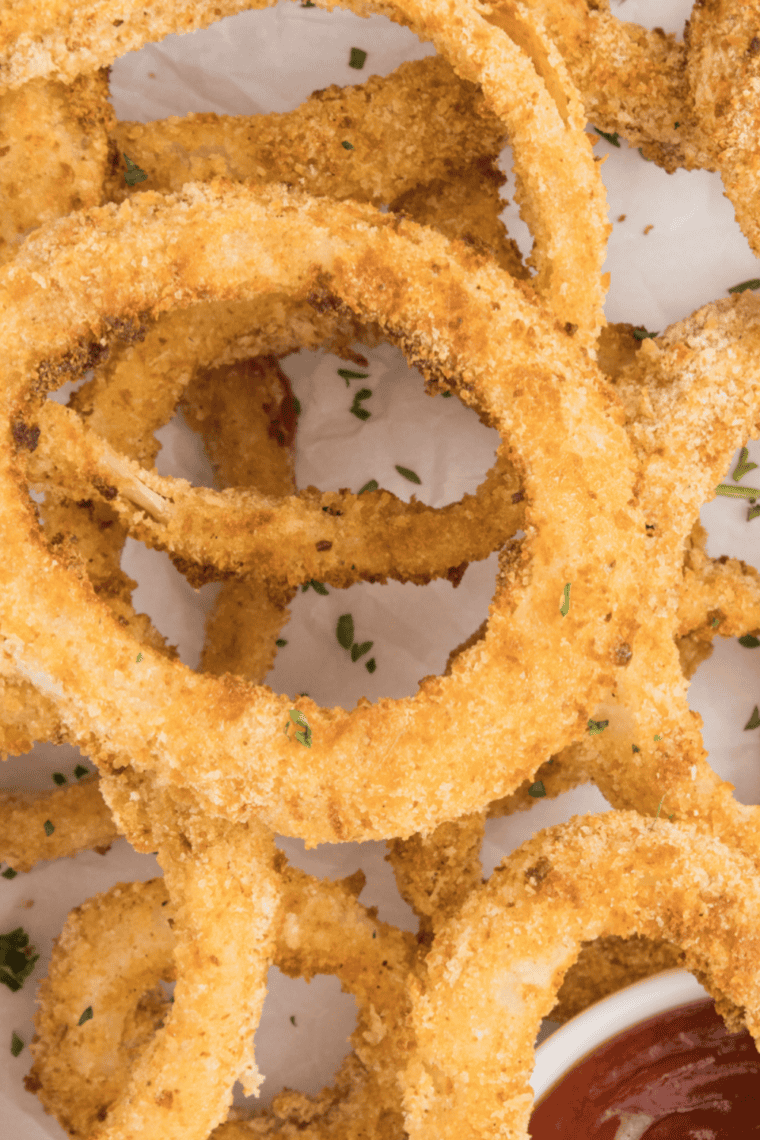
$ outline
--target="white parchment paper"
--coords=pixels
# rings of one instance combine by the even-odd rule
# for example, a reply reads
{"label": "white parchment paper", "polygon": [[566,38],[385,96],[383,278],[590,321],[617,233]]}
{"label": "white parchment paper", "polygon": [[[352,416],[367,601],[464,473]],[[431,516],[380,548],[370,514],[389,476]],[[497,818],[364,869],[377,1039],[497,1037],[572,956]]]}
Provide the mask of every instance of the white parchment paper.
{"label": "white parchment paper", "polygon": [[[276,8],[241,14],[186,36],[172,36],[116,62],[110,83],[118,118],[148,120],[196,111],[255,114],[293,109],[316,88],[359,82],[433,50],[380,16],[365,21],[345,12],[329,13],[284,0]],[[353,395],[336,371],[344,362],[326,354],[304,353],[283,362],[303,407],[298,436],[297,483],[358,489],[372,477],[398,494],[441,505],[475,489],[493,460],[497,437],[455,400],[428,399],[396,349],[383,346],[367,351],[370,418],[363,423],[349,413]],[[270,682],[276,690],[350,708],[359,697],[400,696],[414,692],[421,676],[442,671],[449,651],[480,624],[487,612],[495,577],[495,557],[469,567],[456,593],[447,581],[421,587],[393,584],[298,594]],[[614,228],[606,267],[611,273],[607,318],[660,330],[744,279],[760,275],[760,267],[737,226],[718,176],[701,172],[666,174],[623,143],[618,150],[601,141],[596,153],[610,153],[603,170]],[[71,908],[120,880],[147,879],[160,872],[154,859],[136,854],[121,840],[104,857],[90,852],[0,882],[0,932],[23,924],[41,955],[32,978],[18,994],[0,989],[0,1140],[60,1140],[65,1135],[21,1083],[30,1063],[28,1047],[16,1059],[9,1054],[12,1030],[30,1042],[36,983],[45,974],[53,942]],[[333,977],[294,982],[271,970],[270,990],[256,1042],[257,1062],[266,1076],[262,1104],[284,1085],[315,1093],[335,1072],[354,1022],[354,1003]],[[715,651],[691,682],[690,701],[703,715],[705,739],[715,770],[732,781],[742,802],[760,802],[760,733],[743,729],[760,695],[760,654],[718,637]],[[164,555],[129,540],[123,566],[140,583],[134,597],[192,666],[198,664],[204,621],[215,587],[193,592]],[[299,840],[281,840],[290,860],[318,875],[339,878],[362,866],[368,878],[361,900],[378,906],[382,918],[415,930],[413,914],[398,896],[382,843],[323,845],[307,853]],[[535,830],[578,813],[609,808],[596,788],[580,788],[556,800],[537,800],[531,812],[489,823],[482,853],[485,873]],[[720,498],[702,508],[711,555],[730,554],[760,567],[760,519],[747,523],[745,503]],[[32,755],[0,765],[0,786],[52,788],[53,770],[70,776],[81,757],[74,749],[39,746]],[[211,471],[198,441],[178,417],[162,431],[158,471],[208,483]],[[690,8],[689,0],[611,0],[618,16],[680,33]],[[350,611],[358,640],[372,640],[377,669],[372,676],[340,647],[335,636],[337,618]],[[527,250],[530,238],[513,205],[504,210],[510,232]],[[363,71],[348,67],[351,46],[368,52]],[[415,487],[396,472],[396,464],[414,470],[422,482]],[[760,463],[760,445],[749,442],[750,458]]]}

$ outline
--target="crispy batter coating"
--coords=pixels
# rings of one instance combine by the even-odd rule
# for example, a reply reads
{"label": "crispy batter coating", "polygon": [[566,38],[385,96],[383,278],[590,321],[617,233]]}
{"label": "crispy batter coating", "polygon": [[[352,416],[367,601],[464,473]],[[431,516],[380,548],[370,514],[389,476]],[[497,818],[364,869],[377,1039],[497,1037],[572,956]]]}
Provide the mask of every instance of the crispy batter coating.
{"label": "crispy batter coating", "polygon": [[694,6],[687,30],[688,54],[687,73],[697,115],[710,154],[723,180],[726,195],[734,206],[737,221],[755,253],[760,253],[760,182],[760,159],[757,146],[758,121],[760,113],[760,5],[756,0],[702,0]]}
{"label": "crispy batter coating", "polygon": [[760,901],[760,886],[751,860],[694,826],[647,820],[627,811],[580,817],[538,833],[504,861],[486,885],[473,892],[457,915],[439,931],[427,959],[425,979],[415,986],[413,1024],[417,1041],[404,1075],[406,1128],[413,1139],[500,1135],[526,1139],[533,1098],[527,1081],[532,1068],[533,1045],[542,1017],[548,1015],[563,977],[585,941],[609,935],[668,939],[683,950],[686,964],[716,997],[732,1031],[743,1024],[760,1040],[760,978],[757,967],[760,939],[756,917]]}
{"label": "crispy batter coating", "polygon": [[0,222],[0,263],[7,261],[14,253],[25,236],[40,225],[78,209],[101,204],[104,199],[103,189],[107,170],[109,132],[115,127],[115,118],[109,102],[107,73],[103,70],[80,76],[70,84],[38,78],[0,96],[0,196],[3,206]]}
{"label": "crispy batter coating", "polygon": [[[90,848],[107,849],[118,836],[110,812],[103,801],[96,778],[88,778],[78,783],[65,786],[48,793],[16,792],[0,792],[0,859],[19,872],[28,871],[38,861],[70,856]],[[48,836],[43,825],[48,819],[56,829]]]}
{"label": "crispy batter coating", "polygon": [[[299,704],[314,732],[308,752],[283,733],[290,702],[232,681],[196,676],[148,651],[136,675],[133,643],[60,567],[49,576],[67,595],[82,590],[76,634],[59,629],[67,607],[56,604],[58,636],[40,631],[31,665],[28,636],[7,640],[18,667],[51,676],[78,737],[89,751],[95,730],[101,762],[116,751],[173,784],[185,782],[177,763],[188,772],[201,803],[234,816],[263,808],[272,826],[311,838],[375,836],[427,830],[463,809],[475,810],[534,771],[538,754],[550,755],[585,727],[591,693],[615,674],[615,648],[632,637],[638,593],[637,544],[644,542],[630,492],[634,472],[618,411],[599,372],[573,346],[575,340],[543,317],[537,302],[491,263],[464,253],[437,234],[357,204],[330,204],[277,190],[195,184],[174,201],[150,194],[60,223],[42,239],[32,237],[0,283],[17,305],[8,309],[9,333],[39,309],[42,344],[9,335],[19,348],[4,370],[10,382],[12,367],[63,379],[73,335],[100,317],[171,306],[179,290],[186,303],[219,291],[243,297],[272,283],[350,307],[361,319],[385,327],[429,373],[450,377],[466,401],[473,398],[506,433],[525,467],[529,538],[513,563],[507,551],[485,642],[460,655],[449,678],[426,680],[415,698],[358,707],[353,713],[320,709],[304,697]],[[21,558],[52,568],[50,555],[28,539],[29,520],[22,504],[5,515],[6,540],[20,543]],[[121,681],[94,696],[89,678],[100,656]],[[530,668],[500,652],[501,638],[516,652],[523,624],[536,661]],[[434,789],[427,802],[411,802],[401,790],[413,771]],[[574,458],[556,482],[556,441],[564,432],[573,440]],[[457,706],[453,695],[458,686],[481,695],[481,716]],[[510,770],[492,769],[483,759],[510,740]],[[151,278],[135,277],[128,265],[144,251],[152,263]],[[223,773],[201,742],[209,737],[229,754]],[[90,272],[85,289],[68,277],[71,256]],[[66,274],[65,304],[52,306],[39,275],[57,292]],[[13,634],[13,588],[4,593],[4,629]],[[561,616],[565,583],[572,582],[576,605]],[[537,421],[532,412],[537,398],[553,413]],[[614,556],[623,534],[630,554],[623,563]],[[584,519],[588,489],[594,490],[594,516]],[[161,711],[146,697],[166,692],[167,703]],[[551,702],[551,716],[535,715],[536,702]],[[107,274],[98,250],[105,239],[110,252]],[[503,684],[513,693],[507,708],[497,694]],[[179,241],[169,247],[162,236],[168,225]],[[234,233],[234,265],[223,253]],[[563,623],[558,662],[554,623]],[[9,392],[21,415],[22,388]],[[552,685],[539,662],[552,659]],[[156,732],[163,737],[160,755],[150,742]],[[275,771],[282,796],[272,805]],[[499,342],[498,375],[490,354]],[[97,613],[98,635],[85,626]],[[558,693],[557,677],[565,677],[566,695]],[[185,284],[175,289],[180,260]],[[594,572],[600,564],[609,568],[602,580]],[[485,679],[505,670],[497,685]],[[312,259],[321,244],[321,266]],[[164,295],[168,279],[175,297]]]}
{"label": "crispy batter coating", "polygon": [[[108,1115],[170,1009],[157,983],[172,980],[176,973],[176,911],[160,878],[147,883],[120,884],[72,911],[55,947],[48,976],[40,988],[33,1067],[29,1078],[46,1108],[76,1140],[87,1140]],[[355,901],[365,881],[361,873],[339,882],[320,881],[277,861],[281,871],[273,960],[287,975],[309,979],[318,973],[334,973],[358,1001],[358,1021],[351,1039],[355,1051],[343,1065],[335,1086],[314,1098],[286,1090],[278,1095],[269,1111],[257,1114],[250,1123],[222,1124],[212,1134],[214,1140],[233,1140],[239,1135],[288,1136],[306,1122],[313,1137],[398,1136],[401,1125],[400,1090],[396,1081],[409,1006],[406,983],[415,966],[417,947],[413,937],[378,921],[374,912]],[[90,1001],[94,1017],[83,1027],[76,1026],[84,1001]],[[224,947],[226,926],[221,922],[216,934],[220,949]],[[165,1118],[170,1129],[174,1105],[166,1104]],[[91,947],[98,946],[98,963],[93,971]]]}

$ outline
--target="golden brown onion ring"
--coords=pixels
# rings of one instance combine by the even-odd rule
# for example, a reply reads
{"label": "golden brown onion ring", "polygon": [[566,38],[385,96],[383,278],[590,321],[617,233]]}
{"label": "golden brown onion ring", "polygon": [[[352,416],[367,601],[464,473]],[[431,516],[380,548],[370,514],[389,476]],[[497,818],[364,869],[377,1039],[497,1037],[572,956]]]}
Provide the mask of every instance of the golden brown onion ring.
{"label": "golden brown onion ring", "polygon": [[683,948],[686,967],[696,973],[719,1003],[732,1031],[744,1024],[760,1042],[760,937],[757,920],[760,909],[760,888],[755,867],[746,857],[692,826],[645,820],[633,813],[613,812],[598,816],[584,816],[537,834],[503,862],[486,885],[474,892],[454,919],[439,931],[426,961],[426,980],[415,987],[413,1021],[417,1042],[405,1075],[406,1128],[412,1140],[491,1136],[497,1133],[526,1139],[533,1098],[528,1084],[535,1040],[542,1018],[549,1013],[562,979],[584,941],[604,935],[664,937]]}
{"label": "golden brown onion ring", "polygon": [[[120,884],[72,911],[56,944],[47,977],[40,988],[31,1082],[43,1103],[74,1139],[88,1140],[118,1097],[168,1009],[156,988],[160,980],[175,978],[175,912],[162,879],[144,883]],[[285,1091],[276,1098],[270,1111],[256,1115],[249,1126],[261,1125],[268,1136],[279,1136],[277,1124],[308,1122],[308,1136],[374,1136],[382,1120],[400,1125],[400,1091],[396,1079],[408,1002],[405,982],[417,956],[414,937],[386,925],[355,900],[365,881],[361,872],[342,882],[321,882],[290,867],[283,870],[273,960],[287,975],[309,979],[318,973],[334,973],[358,1002],[358,1023],[352,1037],[355,1053],[342,1067],[351,1080],[338,1097],[321,1094],[316,1099]],[[93,1006],[93,1019],[81,1028],[75,1026],[84,1000]],[[224,1124],[213,1132],[214,1140],[231,1140],[239,1126]],[[98,945],[98,963],[93,969],[91,946]],[[216,937],[223,943],[225,926],[221,924]]]}
{"label": "golden brown onion ring", "polygon": [[[461,78],[481,85],[487,107],[503,122],[513,146],[518,199],[536,240],[532,260],[537,270],[536,288],[545,296],[561,322],[569,324],[590,349],[603,322],[602,303],[606,282],[600,274],[608,228],[604,196],[583,126],[582,110],[559,53],[541,34],[530,13],[511,9],[486,17],[471,0],[451,0],[443,12],[437,0],[350,0],[349,9],[362,16],[381,13],[409,27],[424,40],[430,40]],[[137,6],[119,8],[118,19],[98,20],[97,34],[91,19],[108,12],[113,0],[93,0],[86,6],[64,5],[52,12],[28,1],[9,10],[0,32],[0,84],[12,87],[37,74],[69,79],[88,67],[110,64],[118,55],[169,32],[187,31],[242,8],[268,8],[274,0],[228,0],[212,12],[186,8],[146,12]],[[317,6],[332,9],[336,0],[318,0]]]}
{"label": "golden brown onion ring", "polygon": [[760,4],[754,0],[702,0],[694,6],[688,25],[688,60],[686,72],[705,145],[723,180],[726,195],[734,206],[737,221],[755,253],[760,253],[760,181],[760,159],[757,146],[758,125],[760,121]]}
{"label": "golden brown onion ring", "polygon": [[[8,502],[2,517],[4,541],[18,553],[1,598],[4,647],[22,674],[54,692],[78,739],[108,767],[117,752],[170,785],[191,782],[200,801],[211,811],[241,819],[260,809],[271,826],[312,840],[410,834],[504,794],[533,771],[537,761],[585,731],[589,705],[614,676],[622,645],[633,637],[642,532],[632,497],[634,471],[618,411],[598,371],[525,291],[492,264],[459,251],[439,235],[357,204],[333,204],[274,189],[257,191],[195,184],[174,200],[151,194],[64,220],[31,241],[0,279],[9,350],[3,368],[7,455],[0,478]],[[450,677],[424,681],[416,698],[324,711],[304,697],[297,703],[313,731],[310,750],[284,734],[291,702],[230,678],[199,677],[149,651],[137,667],[135,643],[35,538],[35,522],[18,491],[17,441],[27,441],[39,404],[25,378],[36,375],[35,394],[55,386],[99,355],[111,320],[216,296],[241,299],[272,286],[353,311],[362,321],[383,325],[429,375],[445,378],[466,402],[475,402],[506,435],[525,474],[527,534],[515,565],[505,556],[486,639],[458,657]],[[15,604],[15,592],[31,573],[50,584],[26,610]],[[563,437],[573,440],[572,462],[561,465],[555,443]],[[92,677],[105,668],[112,683],[93,689]],[[410,799],[405,791],[410,779],[427,800]],[[130,269],[144,257],[151,271],[143,277]],[[569,582],[574,594],[566,617],[561,612]],[[106,240],[110,251],[108,272],[98,251]],[[215,760],[218,749],[228,756],[222,771]],[[214,753],[199,743],[214,739]],[[627,559],[616,558],[623,541]]]}
{"label": "golden brown onion ring", "polygon": [[104,199],[103,188],[108,166],[109,132],[114,129],[115,119],[108,98],[107,71],[103,71],[80,75],[69,84],[38,78],[0,96],[0,198],[4,206],[0,218],[0,264],[12,257],[25,235],[40,225],[77,209],[101,204]]}

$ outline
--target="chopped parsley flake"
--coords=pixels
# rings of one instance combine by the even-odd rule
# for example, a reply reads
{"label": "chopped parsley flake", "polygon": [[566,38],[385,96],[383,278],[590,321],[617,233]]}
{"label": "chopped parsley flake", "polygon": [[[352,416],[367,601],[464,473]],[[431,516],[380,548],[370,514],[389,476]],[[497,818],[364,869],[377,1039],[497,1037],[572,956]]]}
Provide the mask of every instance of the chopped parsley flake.
{"label": "chopped parsley flake", "polygon": [[293,396],[291,402],[291,406],[295,415],[298,416],[301,414],[302,410],[301,404],[297,397]]}
{"label": "chopped parsley flake", "polygon": [[12,1033],[10,1050],[13,1057],[18,1057],[24,1049],[24,1043],[20,1036],[14,1031]]}
{"label": "chopped parsley flake", "polygon": [[734,294],[738,294],[748,290],[756,290],[760,288],[760,278],[756,278],[754,279],[750,279],[731,287],[729,287],[728,292]]}
{"label": "chopped parsley flake", "polygon": [[292,1025],[296,1027],[296,1020],[295,1015],[291,1015],[289,1019]]}
{"label": "chopped parsley flake", "polygon": [[659,734],[657,734],[653,736],[654,741],[658,741],[661,740],[661,735]]}
{"label": "chopped parsley flake", "polygon": [[140,663],[143,659],[143,653],[139,651],[136,657],[136,663]]}
{"label": "chopped parsley flake", "polygon": [[79,779],[89,774],[89,769],[82,765],[77,765],[74,771],[74,774],[77,779]]}
{"label": "chopped parsley flake", "polygon": [[353,144],[352,144],[346,140],[341,142],[341,146],[346,150],[354,150]]}
{"label": "chopped parsley flake", "polygon": [[361,406],[361,402],[372,396],[372,390],[366,388],[362,388],[355,394],[353,403],[350,409],[351,414],[362,420],[370,418],[371,413],[366,409]]}
{"label": "chopped parsley flake", "polygon": [[756,468],[758,464],[751,462],[747,462],[748,456],[748,449],[743,447],[740,453],[740,457],[736,467],[732,474],[733,481],[737,482],[748,472]]}
{"label": "chopped parsley flake", "polygon": [[287,640],[282,638],[278,638],[275,643],[278,648],[281,648],[287,645]]}
{"label": "chopped parsley flake", "polygon": [[747,514],[747,521],[750,521],[754,518],[760,515],[760,506],[755,505],[750,507]]}
{"label": "chopped parsley flake", "polygon": [[67,783],[67,778],[61,773],[57,772],[52,774],[52,779],[56,785],[61,786]]}
{"label": "chopped parsley flake", "polygon": [[310,587],[314,589],[319,594],[323,596],[328,595],[328,591],[324,584],[314,579],[311,579],[302,585],[302,592],[307,592]]}
{"label": "chopped parsley flake", "polygon": [[620,148],[619,136],[618,132],[610,133],[601,130],[601,129],[594,127],[595,132],[615,147]]}
{"label": "chopped parsley flake", "polygon": [[760,489],[729,484],[719,484],[716,489],[716,496],[721,496],[739,498],[743,498],[753,500],[760,496]]}
{"label": "chopped parsley flake", "polygon": [[355,662],[372,648],[373,644],[373,641],[367,641],[360,644],[354,643],[351,647],[351,657],[353,662]]}
{"label": "chopped parsley flake", "polygon": [[360,495],[367,492],[375,491],[379,489],[379,485],[376,479],[372,479],[365,484],[359,491],[357,494]]}
{"label": "chopped parsley flake", "polygon": [[744,727],[744,731],[754,729],[760,726],[760,713],[757,704],[754,708],[750,718],[746,725]]}
{"label": "chopped parsley flake", "polygon": [[642,340],[650,338],[655,338],[659,334],[656,332],[651,332],[642,327],[633,330],[632,336],[638,340]]}
{"label": "chopped parsley flake", "polygon": [[609,724],[609,720],[604,720],[596,721],[592,719],[589,719],[587,727],[587,731],[592,735],[601,734]]}
{"label": "chopped parsley flake", "polygon": [[29,943],[29,937],[22,927],[18,927],[8,933],[0,936],[0,982],[8,987],[13,993],[21,989],[24,982],[30,975],[39,957],[33,950]]}
{"label": "chopped parsley flake", "polygon": [[449,391],[446,391],[442,393],[442,398],[451,398],[453,394],[453,393]]}
{"label": "chopped parsley flake", "polygon": [[369,373],[363,373],[344,368],[339,368],[337,371],[339,376],[345,379],[346,383],[346,387],[349,387],[349,381],[355,379],[365,379],[369,377]]}
{"label": "chopped parsley flake", "polygon": [[46,820],[43,825],[46,836],[51,836],[55,830],[54,826],[50,820]]}
{"label": "chopped parsley flake", "polygon": [[339,644],[345,649],[351,649],[354,637],[354,622],[351,614],[344,614],[339,617],[336,629],[336,634]]}
{"label": "chopped parsley flake", "polygon": [[8,880],[11,880],[17,877],[18,872],[16,872],[13,868],[9,867],[2,872],[2,877]]}
{"label": "chopped parsley flake", "polygon": [[563,601],[560,607],[560,612],[564,618],[568,614],[570,606],[570,592],[571,584],[567,583],[564,587],[563,594]]}
{"label": "chopped parsley flake", "polygon": [[746,648],[755,648],[760,646],[760,639],[750,633],[739,638],[738,639],[739,643]]}
{"label": "chopped parsley flake", "polygon": [[374,673],[377,667],[374,657],[372,657],[366,662],[365,667],[370,674]]}
{"label": "chopped parsley flake", "polygon": [[534,798],[541,798],[546,796],[546,790],[543,781],[539,780],[530,785],[528,792],[529,795]]}
{"label": "chopped parsley flake", "polygon": [[148,179],[148,174],[143,170],[125,154],[123,154],[127,167],[127,169],[124,175],[125,181],[130,187]]}
{"label": "chopped parsley flake", "polygon": [[88,1006],[83,1012],[80,1017],[77,1024],[81,1026],[93,1018],[93,1010],[92,1006]]}
{"label": "chopped parsley flake", "polygon": [[637,745],[633,744],[632,745],[632,753],[640,753],[640,749]]}
{"label": "chopped parsley flake", "polygon": [[416,484],[421,485],[421,480],[417,474],[412,470],[395,464],[395,470],[403,477],[409,481]]}
{"label": "chopped parsley flake", "polygon": [[367,52],[360,48],[352,47],[350,51],[349,67],[359,70],[362,70],[367,57]]}
{"label": "chopped parsley flake", "polygon": [[295,725],[300,727],[303,731],[296,731],[295,737],[298,742],[307,747],[312,747],[312,731],[303,713],[295,708],[288,711],[291,720]]}
{"label": "chopped parsley flake", "polygon": [[716,628],[720,623],[722,619],[717,616],[712,619],[711,628]]}

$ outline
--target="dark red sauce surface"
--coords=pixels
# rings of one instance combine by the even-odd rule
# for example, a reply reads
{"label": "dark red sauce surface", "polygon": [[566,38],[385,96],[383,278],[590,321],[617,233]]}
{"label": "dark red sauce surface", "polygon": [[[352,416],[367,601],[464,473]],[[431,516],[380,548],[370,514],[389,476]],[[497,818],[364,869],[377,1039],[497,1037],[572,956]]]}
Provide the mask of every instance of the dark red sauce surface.
{"label": "dark red sauce surface", "polygon": [[750,1033],[729,1034],[709,999],[673,1009],[639,1024],[597,1048],[566,1075],[533,1110],[529,1130],[533,1140],[555,1140],[560,1137],[594,1140],[739,1140],[760,1136],[760,1058]]}

